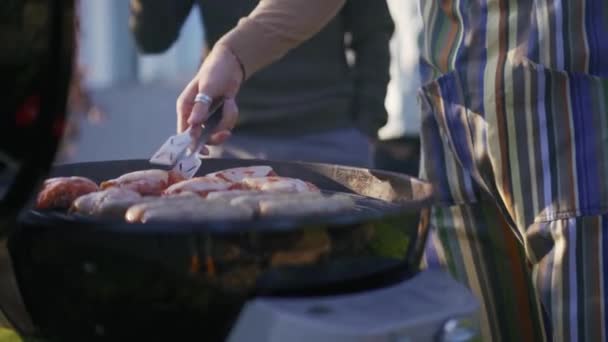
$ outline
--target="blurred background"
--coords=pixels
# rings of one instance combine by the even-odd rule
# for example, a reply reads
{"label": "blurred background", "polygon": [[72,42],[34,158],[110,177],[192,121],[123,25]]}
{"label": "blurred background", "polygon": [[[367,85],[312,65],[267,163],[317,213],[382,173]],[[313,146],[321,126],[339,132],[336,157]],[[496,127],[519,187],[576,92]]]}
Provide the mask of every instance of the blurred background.
{"label": "blurred background", "polygon": [[[165,53],[151,55],[144,55],[138,52],[129,25],[130,1],[120,0],[79,0],[78,73],[76,79],[81,87],[75,87],[71,103],[73,126],[66,136],[63,149],[58,158],[58,162],[73,162],[115,159],[148,158],[168,136],[175,133],[175,100],[180,92],[196,71],[206,49],[204,23],[198,10],[191,10],[178,39]],[[415,94],[418,86],[417,60],[417,36],[421,26],[417,13],[416,1],[387,0],[395,23],[395,36],[391,43],[391,81],[388,86],[386,105],[389,115],[388,124],[379,131],[380,139],[390,139],[406,136],[417,137],[419,126]],[[406,56],[399,51],[409,51]]]}
{"label": "blurred background", "polygon": [[64,162],[69,162],[137,158],[145,158],[151,155],[167,136],[175,133],[175,100],[185,84],[194,74],[198,66],[203,48],[204,34],[197,11],[192,11],[183,28],[179,40],[165,53],[157,55],[142,55],[138,53],[129,26],[129,0],[80,0],[79,5],[80,17],[79,21],[78,56],[82,93],[72,106],[72,117],[79,125],[78,129],[67,136],[63,152],[58,159]]}

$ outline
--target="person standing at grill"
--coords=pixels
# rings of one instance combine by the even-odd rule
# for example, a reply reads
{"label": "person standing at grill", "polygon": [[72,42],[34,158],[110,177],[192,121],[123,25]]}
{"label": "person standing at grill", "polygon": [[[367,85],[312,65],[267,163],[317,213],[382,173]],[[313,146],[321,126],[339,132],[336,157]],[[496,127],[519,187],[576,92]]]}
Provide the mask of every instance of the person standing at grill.
{"label": "person standing at grill", "polygon": [[[352,0],[316,36],[292,51],[279,61],[250,77],[239,92],[236,100],[239,104],[240,114],[231,138],[226,144],[209,148],[212,156],[326,162],[366,167],[370,167],[373,159],[372,154],[378,131],[388,120],[384,104],[389,76],[390,51],[389,44],[394,29],[392,19],[385,1]],[[166,51],[178,38],[180,29],[194,5],[199,5],[208,43],[211,47],[243,17],[252,11],[260,1],[254,0],[131,0],[131,26],[138,48],[144,53],[160,53]],[[235,105],[230,101],[227,106],[234,111]],[[355,58],[347,61],[347,52]]]}
{"label": "person standing at grill", "polygon": [[[433,209],[435,233],[430,240],[426,255],[427,266],[442,265],[467,284],[482,301],[481,326],[485,341],[605,341],[608,337],[607,313],[608,271],[605,260],[608,255],[608,182],[604,177],[608,168],[608,120],[605,113],[608,103],[608,49],[602,38],[608,31],[608,5],[596,0],[539,1],[517,0],[446,1],[420,0],[420,11],[423,16],[420,103],[422,117],[421,138],[422,150],[421,177],[433,182],[442,205]],[[204,122],[207,112],[206,100],[193,102],[199,93],[214,97],[233,95],[242,81],[319,31],[344,6],[345,0],[264,0],[248,17],[219,41],[192,81],[178,98],[178,122],[180,129]],[[211,143],[221,143],[229,126],[224,124]]]}

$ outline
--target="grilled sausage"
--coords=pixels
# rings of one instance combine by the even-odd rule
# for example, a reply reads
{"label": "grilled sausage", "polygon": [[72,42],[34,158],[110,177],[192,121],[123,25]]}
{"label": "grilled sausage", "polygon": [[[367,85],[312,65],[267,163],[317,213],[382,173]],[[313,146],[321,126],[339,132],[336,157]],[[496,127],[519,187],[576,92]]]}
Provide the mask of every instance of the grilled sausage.
{"label": "grilled sausage", "polygon": [[204,177],[198,177],[183,181],[175,184],[166,189],[163,193],[163,195],[175,195],[184,192],[191,192],[203,197],[207,196],[208,193],[218,191],[230,190],[238,187],[238,184],[233,183],[220,178],[206,176]]}
{"label": "grilled sausage", "polygon": [[262,166],[239,167],[235,168],[227,169],[208,174],[207,176],[216,177],[223,179],[230,182],[240,182],[246,178],[252,178],[273,176],[277,176],[274,170],[269,166]]}
{"label": "grilled sausage", "polygon": [[91,180],[83,177],[57,177],[48,179],[43,183],[43,187],[37,196],[36,207],[38,209],[65,209],[69,208],[73,201],[80,196],[93,192],[98,191],[98,185]]}
{"label": "grilled sausage", "polygon": [[143,197],[138,193],[129,189],[119,188],[108,188],[108,189],[83,195],[74,201],[69,212],[100,217],[113,218],[118,218],[123,217],[127,209],[133,205],[145,201],[150,201],[152,197]]}
{"label": "grilled sausage", "polygon": [[127,173],[117,178],[102,182],[100,186],[102,190],[104,190],[112,187],[125,188],[137,192],[143,196],[159,196],[165,189],[174,184],[183,180],[183,177],[175,172],[162,170],[152,169],[150,170],[144,170]]}
{"label": "grilled sausage", "polygon": [[272,176],[267,177],[257,177],[245,178],[241,183],[244,188],[252,190],[256,190],[270,192],[295,193],[314,192],[321,192],[314,184],[298,179],[285,177]]}

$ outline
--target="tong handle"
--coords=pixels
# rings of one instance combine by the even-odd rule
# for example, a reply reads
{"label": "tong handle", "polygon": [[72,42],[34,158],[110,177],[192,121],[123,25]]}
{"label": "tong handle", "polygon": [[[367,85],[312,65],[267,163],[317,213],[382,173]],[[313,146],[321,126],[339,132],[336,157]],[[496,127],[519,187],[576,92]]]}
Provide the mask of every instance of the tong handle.
{"label": "tong handle", "polygon": [[211,135],[215,130],[221,121],[223,116],[222,115],[223,110],[224,98],[217,98],[212,101],[209,111],[209,115],[203,126],[202,132],[196,142],[194,149],[191,149],[187,154],[187,156],[197,152],[206,144],[209,139]]}

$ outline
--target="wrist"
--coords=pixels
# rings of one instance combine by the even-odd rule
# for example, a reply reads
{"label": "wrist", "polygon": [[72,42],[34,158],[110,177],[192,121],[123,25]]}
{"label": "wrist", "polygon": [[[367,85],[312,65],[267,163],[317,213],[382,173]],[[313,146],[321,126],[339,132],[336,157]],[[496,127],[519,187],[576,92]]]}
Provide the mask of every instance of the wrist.
{"label": "wrist", "polygon": [[246,77],[246,73],[244,65],[241,60],[228,45],[220,43],[218,44],[223,50],[227,51],[226,52],[238,67],[236,71],[237,73],[236,77],[240,80],[241,84],[245,81]]}

